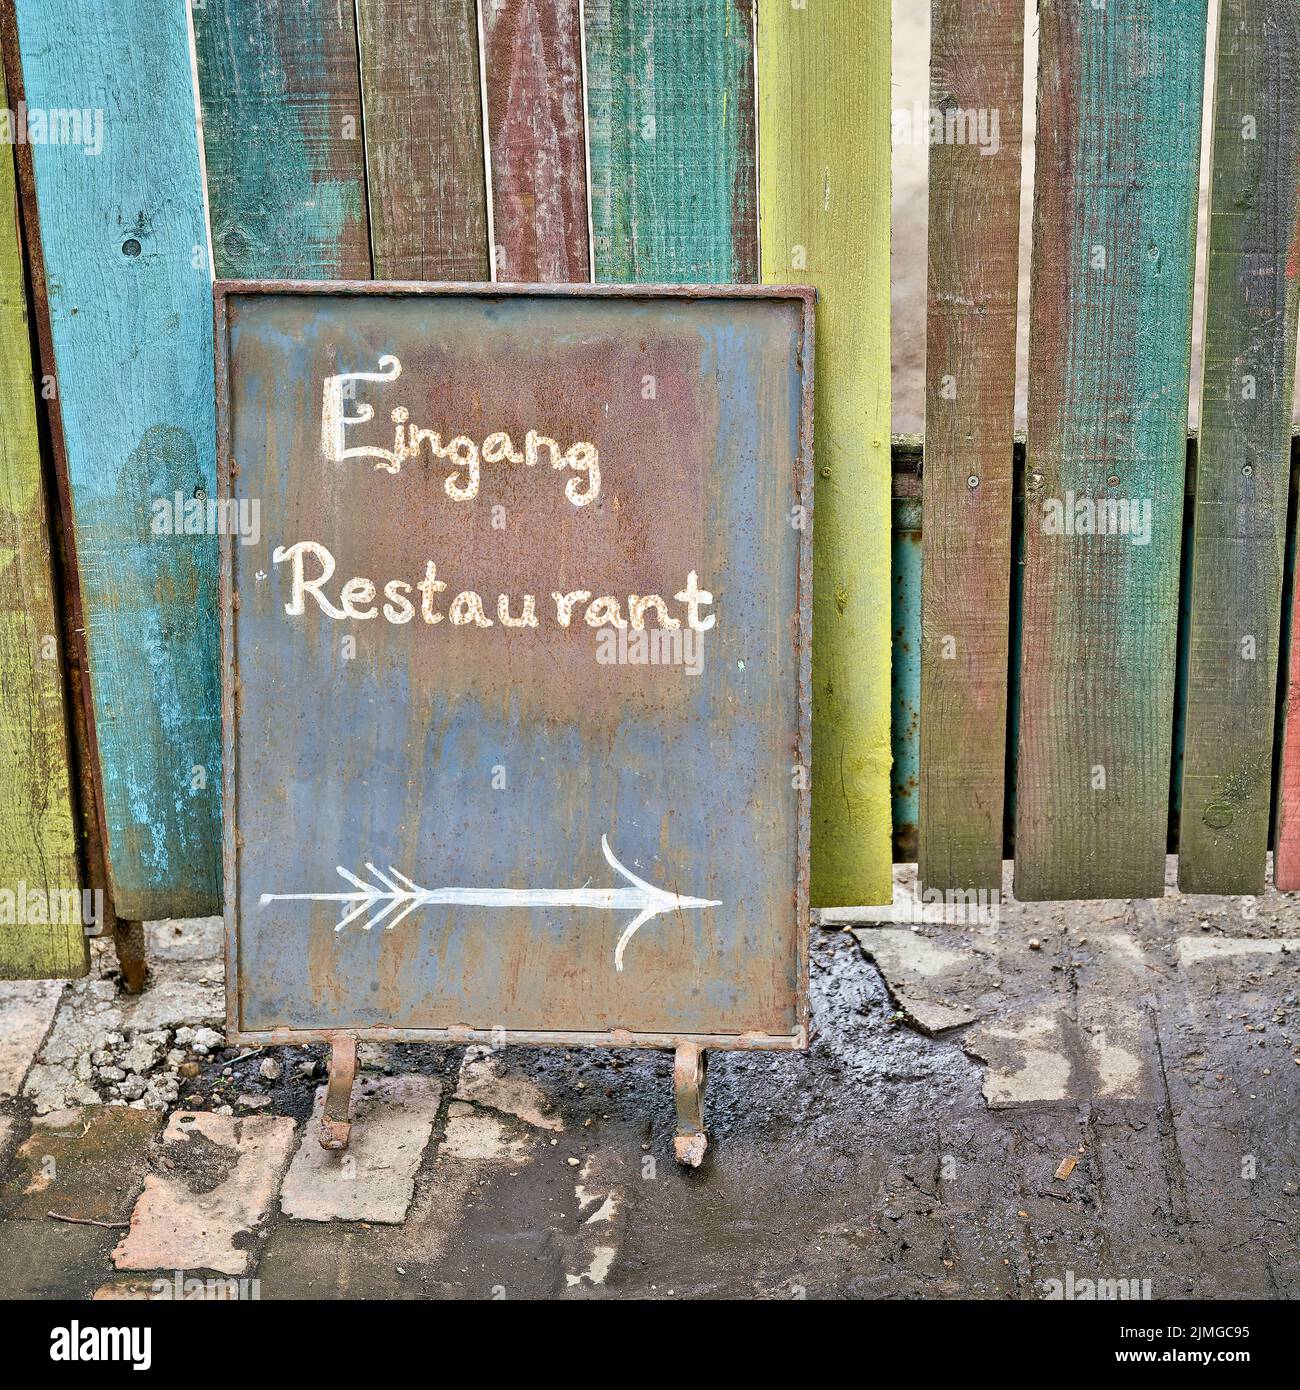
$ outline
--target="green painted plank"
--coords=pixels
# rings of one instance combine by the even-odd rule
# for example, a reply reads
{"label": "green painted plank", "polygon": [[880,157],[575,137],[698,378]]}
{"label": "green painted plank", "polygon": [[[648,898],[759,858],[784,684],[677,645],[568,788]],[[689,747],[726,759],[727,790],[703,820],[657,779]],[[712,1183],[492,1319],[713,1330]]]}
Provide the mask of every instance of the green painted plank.
{"label": "green painted plank", "polygon": [[1074,0],[1043,0],[1040,9],[1040,75],[1030,347],[1022,692],[1017,800],[1015,893],[1022,899],[1158,896],[1163,893],[1173,712],[1206,0],[1108,0],[1104,8]]}
{"label": "green painted plank", "polygon": [[1179,870],[1179,884],[1186,892],[1256,894],[1264,889],[1270,811],[1280,610],[1285,556],[1296,345],[1300,190],[1300,7],[1295,0],[1222,0],[1218,41],[1201,424],[1199,436]]}
{"label": "green painted plank", "polygon": [[44,288],[37,310],[45,315],[59,395],[51,419],[75,543],[101,771],[111,888],[118,915],[130,919],[208,915],[220,904],[220,732],[215,534],[158,534],[162,503],[215,496],[212,310],[188,33],[184,6],[124,6],[109,0],[43,0],[16,7],[21,66],[28,108],[102,112],[99,152],[51,143],[30,144]]}
{"label": "green painted plank", "polygon": [[760,0],[758,12],[759,159],[763,281],[809,283],[817,287],[814,570],[812,903],[817,908],[892,902],[890,751],[890,8],[888,0],[853,0],[795,8],[786,0]]}
{"label": "green painted plank", "polygon": [[752,0],[717,0],[704,7],[695,0],[586,0],[587,91],[595,279],[604,282],[749,283],[759,279],[755,163],[754,37]]}
{"label": "green painted plank", "polygon": [[196,0],[192,8],[202,107],[203,135],[216,274],[221,278],[369,278],[372,269],[366,203],[364,140],[354,0]]}
{"label": "green painted plank", "polygon": [[487,0],[481,8],[497,278],[506,282],[576,283],[590,280],[590,268],[584,106],[582,8],[580,0]]}
{"label": "green painted plank", "polygon": [[[50,533],[36,424],[33,375],[12,148],[0,148],[0,789],[0,979],[84,976],[88,967],[87,942],[82,922],[70,747]],[[3,71],[0,67],[0,109],[9,109]],[[79,911],[65,910],[70,901]]]}
{"label": "green painted plank", "polygon": [[489,233],[478,42],[478,13],[474,0],[357,0],[366,133],[366,158],[375,276],[380,279],[485,281],[489,279]]}
{"label": "green painted plank", "polygon": [[931,131],[929,157],[929,278],[926,371],[926,415],[922,610],[919,883],[935,890],[1001,890],[1002,876],[1013,459],[1024,57],[1024,0],[995,0],[976,6],[961,0],[931,0],[931,110],[942,116],[943,128]]}

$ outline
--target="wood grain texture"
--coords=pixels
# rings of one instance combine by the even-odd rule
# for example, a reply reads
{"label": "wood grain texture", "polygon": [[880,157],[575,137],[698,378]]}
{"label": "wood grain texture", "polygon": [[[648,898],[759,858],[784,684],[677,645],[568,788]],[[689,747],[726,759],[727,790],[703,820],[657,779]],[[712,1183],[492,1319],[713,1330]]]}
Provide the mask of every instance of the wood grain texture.
{"label": "wood grain texture", "polygon": [[978,6],[956,0],[932,0],[930,107],[944,122],[931,132],[929,158],[929,278],[927,330],[921,674],[919,880],[938,890],[1001,889],[1002,874],[1014,418],[1024,55],[1024,0],[994,0]]}
{"label": "wood grain texture", "polygon": [[366,118],[366,157],[375,278],[383,279],[484,281],[491,279],[477,7],[474,0],[357,0],[362,83]]}
{"label": "wood grain texture", "polygon": [[1198,453],[1179,863],[1179,886],[1190,892],[1256,894],[1264,888],[1270,812],[1280,613],[1286,547],[1300,252],[1300,107],[1295,84],[1300,61],[1300,7],[1292,0],[1222,0],[1218,41],[1202,406]]}
{"label": "wood grain texture", "polygon": [[1104,10],[1073,0],[1043,0],[1040,10],[1039,117],[1031,311],[1020,747],[1017,792],[1015,893],[1022,899],[1157,896],[1163,892],[1169,793],[1206,6],[1205,0],[1109,0]]}
{"label": "wood grain texture", "polygon": [[[87,944],[80,915],[48,911],[81,891],[73,802],[74,788],[51,538],[38,441],[26,293],[19,230],[13,149],[0,147],[0,789],[0,934],[0,979],[84,976],[88,966]],[[32,890],[44,908],[33,923],[25,901]],[[9,108],[3,70],[0,66],[0,108]]]}
{"label": "wood grain texture", "polygon": [[483,0],[482,11],[495,249],[497,278],[506,282],[576,283],[590,280],[581,13],[580,0]]}
{"label": "wood grain texture", "polygon": [[890,11],[888,0],[855,0],[794,10],[786,0],[759,0],[758,33],[762,267],[764,281],[809,283],[817,287],[814,574],[812,902],[820,907],[892,901],[890,813],[890,360],[889,247],[890,191]]}
{"label": "wood grain texture", "polygon": [[1295,561],[1300,523],[1300,433],[1292,441],[1291,490],[1289,501],[1290,528],[1287,551],[1287,577],[1283,598],[1283,630],[1287,639],[1281,659],[1286,671],[1275,751],[1276,767],[1274,795],[1275,817],[1273,842],[1275,886],[1284,891],[1294,891],[1300,884],[1300,727],[1300,632],[1300,611],[1295,602]]}
{"label": "wood grain texture", "polygon": [[371,262],[366,203],[364,140],[354,2],[347,0],[206,0],[193,8],[215,269],[219,277],[369,278]]}
{"label": "wood grain texture", "polygon": [[39,305],[57,379],[57,409],[50,413],[63,494],[68,500],[80,580],[113,895],[120,916],[135,919],[206,915],[220,903],[220,735],[217,657],[215,535],[155,534],[156,502],[215,495],[211,301],[187,25],[180,6],[155,12],[99,0],[18,5],[17,26],[26,100],[32,108],[66,107],[104,115],[99,153],[62,144],[30,145],[45,293]]}
{"label": "wood grain texture", "polygon": [[755,171],[754,25],[752,0],[717,0],[704,7],[692,0],[586,0],[586,26],[591,192],[595,279],[609,282],[748,283],[759,279]]}

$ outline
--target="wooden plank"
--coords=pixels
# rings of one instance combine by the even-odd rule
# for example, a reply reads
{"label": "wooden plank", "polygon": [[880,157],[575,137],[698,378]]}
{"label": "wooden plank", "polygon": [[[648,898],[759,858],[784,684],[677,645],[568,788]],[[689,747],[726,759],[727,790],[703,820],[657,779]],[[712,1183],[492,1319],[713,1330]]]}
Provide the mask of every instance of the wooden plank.
{"label": "wooden plank", "polygon": [[1179,886],[1189,892],[1255,894],[1264,889],[1270,808],[1280,612],[1286,542],[1300,254],[1300,110],[1295,79],[1300,63],[1300,7],[1292,0],[1222,0],[1218,41],[1202,407],[1198,454],[1179,870]]}
{"label": "wooden plank", "polygon": [[1022,899],[1157,896],[1163,892],[1168,811],[1206,8],[1205,0],[1171,6],[1151,0],[1109,0],[1104,9],[1066,0],[1044,0],[1040,8],[1039,117],[1031,311],[1022,673],[1015,893]]}
{"label": "wooden plank", "polygon": [[590,280],[581,6],[578,0],[485,0],[482,11],[494,233],[497,279],[508,282],[578,283]]}
{"label": "wooden plank", "polygon": [[921,672],[919,881],[938,890],[1001,889],[1002,875],[1014,422],[1024,50],[1024,0],[996,0],[976,7],[959,0],[932,0],[930,110],[943,120],[931,130],[929,161],[929,283],[927,333]]}
{"label": "wooden plank", "polygon": [[890,104],[890,9],[888,0],[855,0],[795,9],[785,0],[760,0],[758,30],[762,268],[764,281],[812,283],[819,291],[816,361],[814,584],[812,902],[817,907],[892,901],[890,814],[890,364],[889,336]]}
{"label": "wooden plank", "polygon": [[216,272],[220,277],[369,278],[371,268],[354,0],[206,0],[192,8],[202,103],[203,133]]}
{"label": "wooden plank", "polygon": [[1297,533],[1300,529],[1300,437],[1299,433],[1292,440],[1291,490],[1289,509],[1291,524],[1288,541],[1282,612],[1286,641],[1281,659],[1286,669],[1286,680],[1276,739],[1275,821],[1273,841],[1275,886],[1284,891],[1293,891],[1300,882],[1300,733],[1297,729],[1300,718],[1300,610],[1296,603],[1295,559],[1298,552]]}
{"label": "wooden plank", "polygon": [[596,280],[614,282],[747,283],[758,279],[753,0],[720,0],[704,7],[693,0],[589,0],[585,5],[592,216]]}
{"label": "wooden plank", "polygon": [[17,30],[27,106],[102,113],[98,153],[45,142],[28,145],[39,229],[45,326],[59,394],[51,425],[78,566],[100,763],[111,887],[118,914],[128,920],[209,914],[220,902],[220,741],[215,534],[160,534],[160,520],[174,512],[174,500],[215,496],[211,297],[186,17],[178,6],[149,12],[103,0],[19,5]]}
{"label": "wooden plank", "polygon": [[477,5],[473,0],[357,0],[362,83],[366,117],[366,157],[375,276],[380,279],[485,281],[489,279],[489,219],[486,188]]}
{"label": "wooden plank", "polygon": [[[82,916],[61,909],[81,889],[73,802],[74,788],[50,527],[43,481],[35,411],[32,361],[12,148],[0,148],[0,789],[0,979],[82,976],[89,966]],[[0,66],[0,109],[9,110],[4,73]]]}

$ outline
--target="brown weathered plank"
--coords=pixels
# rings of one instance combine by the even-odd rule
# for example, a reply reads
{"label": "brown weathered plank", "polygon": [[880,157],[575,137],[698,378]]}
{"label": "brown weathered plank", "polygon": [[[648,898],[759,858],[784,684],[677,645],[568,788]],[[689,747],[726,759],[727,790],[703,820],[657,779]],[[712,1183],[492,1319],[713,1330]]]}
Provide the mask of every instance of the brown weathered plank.
{"label": "brown weathered plank", "polygon": [[482,9],[496,276],[501,281],[571,283],[590,280],[581,12],[579,0],[487,0]]}
{"label": "brown weathered plank", "polygon": [[932,0],[930,157],[926,431],[923,480],[920,817],[918,868],[920,884],[940,890],[1000,889],[1002,870],[1014,410],[1019,243],[1024,0],[996,0],[976,7],[959,0]]}
{"label": "brown weathered plank", "polygon": [[[1285,562],[1297,317],[1297,251],[1300,247],[1300,109],[1296,81],[1300,60],[1300,9],[1295,0],[1222,0],[1218,44],[1201,424],[1198,448],[1178,883],[1186,892],[1256,894],[1264,888],[1270,810],[1281,597]],[[1292,870],[1293,836],[1279,836],[1280,879]],[[1287,831],[1297,807],[1282,809]]]}
{"label": "brown weathered plank", "polygon": [[488,203],[486,189],[476,0],[357,0],[361,78],[365,108],[365,143],[374,273],[379,280],[490,280]]}

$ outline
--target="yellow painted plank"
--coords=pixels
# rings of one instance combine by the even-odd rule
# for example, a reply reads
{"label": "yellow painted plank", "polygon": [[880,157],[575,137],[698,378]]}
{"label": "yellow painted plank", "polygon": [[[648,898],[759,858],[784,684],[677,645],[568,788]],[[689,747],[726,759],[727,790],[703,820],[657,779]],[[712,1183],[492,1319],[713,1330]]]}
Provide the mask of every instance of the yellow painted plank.
{"label": "yellow painted plank", "polygon": [[[0,978],[71,977],[87,973],[87,949],[81,916],[59,623],[54,598],[51,545],[36,426],[32,362],[18,227],[13,146],[0,144]],[[8,107],[3,71],[0,67],[0,109]]]}
{"label": "yellow painted plank", "polygon": [[759,0],[758,19],[760,261],[764,282],[810,284],[819,290],[816,331],[812,831],[812,904],[821,907],[890,902],[892,895],[890,816],[890,23],[890,0],[845,0],[794,7],[789,0]]}

